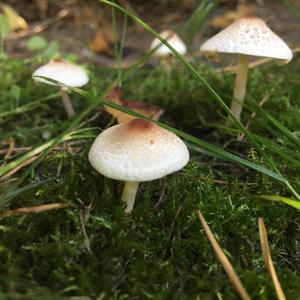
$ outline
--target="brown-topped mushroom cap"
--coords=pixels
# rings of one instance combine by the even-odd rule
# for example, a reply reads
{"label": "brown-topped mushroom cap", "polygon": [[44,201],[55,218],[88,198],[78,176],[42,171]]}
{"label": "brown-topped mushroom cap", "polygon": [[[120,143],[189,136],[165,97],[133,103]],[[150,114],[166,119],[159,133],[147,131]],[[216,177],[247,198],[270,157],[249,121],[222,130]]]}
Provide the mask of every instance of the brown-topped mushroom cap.
{"label": "brown-topped mushroom cap", "polygon": [[[149,117],[155,120],[158,120],[164,111],[160,108],[154,105],[148,104],[144,102],[131,100],[123,99],[123,90],[119,87],[115,87],[110,91],[106,97],[106,99],[114,103]],[[118,123],[125,123],[130,121],[137,118],[136,117],[113,108],[105,105],[105,110],[112,115],[117,119]]]}

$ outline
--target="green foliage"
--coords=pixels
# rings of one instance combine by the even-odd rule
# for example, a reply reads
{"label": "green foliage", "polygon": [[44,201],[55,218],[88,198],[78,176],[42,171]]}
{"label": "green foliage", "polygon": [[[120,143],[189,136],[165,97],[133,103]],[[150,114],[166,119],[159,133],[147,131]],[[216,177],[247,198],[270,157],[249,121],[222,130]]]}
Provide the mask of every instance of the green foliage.
{"label": "green foliage", "polygon": [[45,48],[47,45],[47,41],[42,37],[38,35],[36,35],[29,39],[27,43],[27,48],[30,50],[36,50]]}
{"label": "green foliage", "polygon": [[212,12],[217,5],[218,1],[218,0],[211,1],[209,0],[200,0],[200,3],[186,23],[183,30],[183,38],[185,42],[189,47],[193,39],[199,31],[201,27],[205,21]]}
{"label": "green foliage", "polygon": [[1,14],[0,12],[0,34],[1,40],[5,39],[5,38],[9,33],[11,29],[8,21],[4,14]]}

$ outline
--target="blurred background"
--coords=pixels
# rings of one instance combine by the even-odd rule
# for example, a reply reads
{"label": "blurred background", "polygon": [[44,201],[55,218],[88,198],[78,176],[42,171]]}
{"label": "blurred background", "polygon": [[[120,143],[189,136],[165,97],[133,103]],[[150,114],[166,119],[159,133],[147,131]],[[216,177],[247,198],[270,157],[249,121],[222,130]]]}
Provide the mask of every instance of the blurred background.
{"label": "blurred background", "polygon": [[[11,56],[18,58],[27,57],[28,38],[38,35],[50,42],[56,41],[61,51],[76,54],[80,60],[92,59],[96,63],[110,67],[114,64],[114,42],[118,41],[124,22],[124,16],[116,12],[117,30],[112,27],[112,9],[96,0],[67,0],[63,1],[51,0],[6,0],[1,4],[7,4],[25,20],[26,24],[16,29],[6,37],[6,51]],[[135,0],[131,1],[121,0],[116,2],[132,11],[158,31],[165,29],[173,29],[185,40],[191,51],[197,52],[200,45],[209,37],[224,28],[236,19],[246,15],[254,15],[259,16],[265,20],[269,26],[293,48],[300,45],[298,29],[300,25],[300,0],[259,0],[245,1],[223,0],[157,0],[149,1]],[[129,63],[148,50],[153,37],[132,21],[128,19],[123,64]]]}

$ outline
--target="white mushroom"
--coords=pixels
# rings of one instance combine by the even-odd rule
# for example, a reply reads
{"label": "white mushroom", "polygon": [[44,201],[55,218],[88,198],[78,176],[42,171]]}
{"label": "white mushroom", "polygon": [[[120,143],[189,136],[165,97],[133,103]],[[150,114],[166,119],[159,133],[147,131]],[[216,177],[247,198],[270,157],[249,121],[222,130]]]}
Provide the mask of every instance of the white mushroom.
{"label": "white mushroom", "polygon": [[86,71],[81,67],[70,63],[64,60],[60,59],[56,59],[51,61],[45,65],[41,66],[34,72],[32,76],[35,81],[44,83],[52,85],[56,85],[54,83],[40,77],[46,77],[54,80],[64,85],[61,89],[62,100],[67,113],[69,118],[74,117],[75,113],[73,106],[68,95],[68,87],[80,87],[88,83],[89,79]]}
{"label": "white mushroom", "polygon": [[292,52],[285,42],[270,29],[262,19],[255,17],[244,17],[236,21],[207,41],[201,46],[200,51],[204,53],[230,53],[238,55],[238,62],[235,86],[231,110],[238,120],[240,119],[243,103],[246,91],[246,87],[249,56],[269,57],[288,62],[292,59]]}
{"label": "white mushroom", "polygon": [[189,162],[189,153],[187,148],[181,139],[174,134],[158,126],[151,122],[141,119],[135,119],[127,123],[116,125],[107,129],[100,134],[93,143],[89,152],[89,160],[92,166],[101,174],[110,178],[126,182],[122,195],[122,202],[126,203],[125,213],[130,213],[133,208],[138,188],[140,182],[155,180],[181,169]]}
{"label": "white mushroom", "polygon": [[[160,34],[162,38],[166,39],[169,44],[179,53],[182,55],[186,55],[186,47],[182,40],[180,38],[174,31],[170,30],[165,30],[160,33]],[[173,52],[157,38],[155,38],[152,42],[150,48],[152,50],[156,48],[155,55],[160,57],[169,56]]]}

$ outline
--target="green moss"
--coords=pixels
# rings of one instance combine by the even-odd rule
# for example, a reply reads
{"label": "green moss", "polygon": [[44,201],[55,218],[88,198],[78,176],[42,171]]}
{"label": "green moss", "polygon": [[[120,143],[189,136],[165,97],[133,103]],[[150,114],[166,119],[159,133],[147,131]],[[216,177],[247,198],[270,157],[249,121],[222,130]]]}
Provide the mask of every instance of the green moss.
{"label": "green moss", "polygon": [[[262,259],[257,226],[257,218],[264,217],[268,231],[271,250],[275,265],[287,299],[296,299],[300,293],[299,277],[300,259],[299,245],[300,241],[299,212],[292,208],[281,204],[265,202],[254,197],[260,194],[288,194],[283,186],[262,175],[233,164],[210,158],[206,155],[192,152],[192,159],[184,170],[160,180],[141,184],[134,210],[131,216],[124,215],[120,200],[122,183],[105,178],[95,172],[87,162],[87,155],[92,139],[86,139],[74,146],[72,155],[63,148],[51,152],[22,184],[29,185],[38,180],[49,180],[39,187],[30,189],[19,194],[11,201],[9,208],[55,202],[71,202],[78,207],[38,214],[4,219],[0,225],[0,299],[65,299],[74,296],[85,296],[95,299],[104,295],[104,299],[185,299],[216,299],[219,294],[225,299],[238,299],[214,253],[200,225],[196,212],[200,208],[216,236],[251,295],[255,299],[275,299],[274,289]],[[161,106],[166,110],[162,121],[262,164],[261,158],[246,141],[237,144],[235,134],[218,127],[224,124],[224,113],[204,88],[181,66],[169,73],[159,68],[146,68],[135,71],[123,84],[126,97],[141,100]],[[282,68],[270,65],[250,71],[249,94],[258,101],[272,90],[271,98],[266,104],[267,111],[292,130],[299,130],[299,118],[295,112],[299,110],[299,88],[295,74],[300,74],[297,60]],[[63,129],[67,122],[58,97],[22,115],[14,114],[7,118],[3,118],[0,133],[2,139],[13,136],[18,147],[31,146],[44,142],[43,133],[47,130],[53,138]],[[31,69],[27,68],[22,75],[14,76],[25,66],[13,66],[9,71],[12,76],[2,75],[0,92],[4,95],[12,83],[21,87],[21,96],[18,102],[7,102],[1,96],[0,104],[2,111],[13,109],[56,91],[53,87],[35,86],[29,77]],[[230,104],[234,77],[230,75],[218,75],[209,67],[199,64],[195,64],[201,73],[213,86],[226,102]],[[99,93],[116,75],[110,70],[96,70],[93,81],[86,90]],[[251,132],[277,142],[279,138],[265,126],[265,120],[259,116],[250,124]],[[293,182],[300,181],[299,171],[273,155],[278,167],[286,173]],[[106,128],[111,118],[103,112],[99,118],[88,122],[85,126]],[[79,112],[89,100],[72,94],[76,108]],[[286,141],[281,140],[282,149],[294,149]],[[251,113],[245,109],[244,123]],[[103,109],[98,106],[91,116]],[[14,183],[6,183],[5,190]],[[88,236],[83,235],[83,225]]]}

